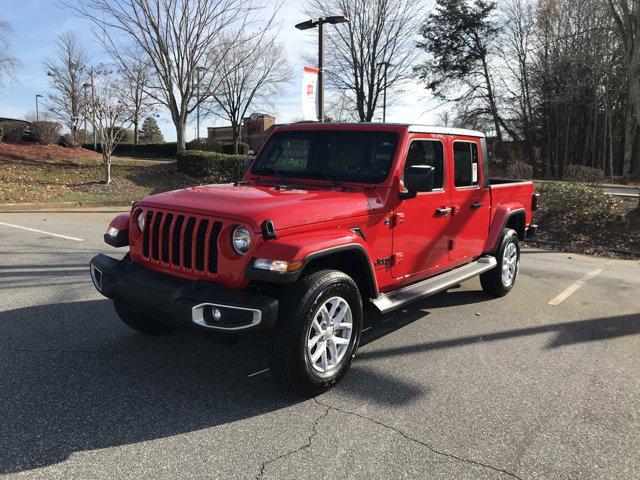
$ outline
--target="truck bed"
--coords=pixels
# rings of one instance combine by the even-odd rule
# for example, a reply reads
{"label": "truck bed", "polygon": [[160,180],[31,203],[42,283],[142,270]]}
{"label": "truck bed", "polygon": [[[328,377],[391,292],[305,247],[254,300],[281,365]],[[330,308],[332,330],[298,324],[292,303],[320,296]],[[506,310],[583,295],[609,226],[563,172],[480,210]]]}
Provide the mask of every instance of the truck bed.
{"label": "truck bed", "polygon": [[532,197],[534,193],[534,185],[532,181],[523,181],[498,178],[494,179],[490,179],[491,205],[491,221],[492,221],[498,206],[509,204],[512,205],[520,204],[526,213],[526,226],[530,225],[532,218],[532,213],[531,209],[532,201]]}

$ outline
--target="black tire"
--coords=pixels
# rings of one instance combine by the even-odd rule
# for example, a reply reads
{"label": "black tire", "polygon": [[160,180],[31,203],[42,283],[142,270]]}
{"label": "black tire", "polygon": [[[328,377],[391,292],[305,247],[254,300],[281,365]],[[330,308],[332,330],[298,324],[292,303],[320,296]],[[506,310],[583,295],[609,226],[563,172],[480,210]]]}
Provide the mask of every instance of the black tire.
{"label": "black tire", "polygon": [[[516,232],[512,229],[504,228],[500,243],[495,252],[495,257],[497,261],[496,267],[491,270],[480,275],[480,280],[482,288],[484,292],[495,297],[501,297],[506,295],[513,287],[516,281],[519,269],[520,253],[519,240]],[[510,283],[504,281],[502,273],[503,269],[503,260],[507,249],[512,249],[511,245],[515,245],[516,256],[515,272]]]}
{"label": "black tire", "polygon": [[[363,316],[362,300],[357,286],[351,277],[342,272],[334,270],[320,270],[306,276],[284,290],[279,299],[279,320],[271,333],[270,344],[270,367],[277,379],[288,388],[305,395],[315,396],[328,390],[340,380],[349,368],[355,355],[361,336]],[[307,342],[313,320],[319,314],[318,310],[332,297],[339,297],[347,302],[351,312],[352,321],[351,338],[343,356],[336,366],[325,372],[320,372],[315,368],[307,350]]]}
{"label": "black tire", "polygon": [[161,335],[170,333],[178,329],[176,328],[157,321],[150,317],[133,312],[122,302],[115,300],[113,302],[116,312],[122,321],[129,327],[141,333],[152,335]]}

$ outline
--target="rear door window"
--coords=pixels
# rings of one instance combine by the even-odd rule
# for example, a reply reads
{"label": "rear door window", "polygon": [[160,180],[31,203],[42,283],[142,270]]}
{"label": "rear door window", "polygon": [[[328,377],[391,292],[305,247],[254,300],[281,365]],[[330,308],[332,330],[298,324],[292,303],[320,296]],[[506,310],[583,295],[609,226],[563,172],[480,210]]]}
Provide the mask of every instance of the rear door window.
{"label": "rear door window", "polygon": [[464,187],[477,186],[479,183],[478,148],[476,142],[459,141],[455,141],[453,145],[454,157],[454,183],[455,187]]}

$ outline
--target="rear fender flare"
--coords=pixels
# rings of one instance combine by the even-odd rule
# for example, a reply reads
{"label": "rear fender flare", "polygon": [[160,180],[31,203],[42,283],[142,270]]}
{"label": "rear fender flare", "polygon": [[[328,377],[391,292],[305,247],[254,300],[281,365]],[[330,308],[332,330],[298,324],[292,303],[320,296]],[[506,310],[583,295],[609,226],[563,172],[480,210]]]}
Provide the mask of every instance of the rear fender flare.
{"label": "rear fender flare", "polygon": [[490,225],[488,236],[484,246],[483,253],[488,254],[493,254],[499,243],[502,237],[503,230],[508,223],[515,222],[520,226],[515,229],[520,239],[523,240],[526,227],[526,209],[519,203],[502,204],[497,208]]}

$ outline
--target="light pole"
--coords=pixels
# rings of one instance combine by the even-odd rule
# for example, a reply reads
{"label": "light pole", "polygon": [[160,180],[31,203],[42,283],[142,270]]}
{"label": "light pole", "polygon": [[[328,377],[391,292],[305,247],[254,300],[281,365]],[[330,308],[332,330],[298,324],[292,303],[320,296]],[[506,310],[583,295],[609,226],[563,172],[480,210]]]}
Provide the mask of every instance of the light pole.
{"label": "light pole", "polygon": [[[92,134],[93,138],[94,150],[95,152],[97,149],[96,122],[95,113],[95,96],[94,77],[93,68],[91,68],[89,74],[90,72],[90,82],[83,84],[84,89],[91,88],[92,117]],[[85,117],[85,133],[86,131],[86,115]]]}
{"label": "light pole", "polygon": [[387,92],[387,73],[388,67],[393,65],[389,62],[385,61],[377,64],[379,66],[384,66],[383,87],[383,115],[382,122],[385,123],[386,121],[386,114]]}
{"label": "light pole", "polygon": [[43,97],[42,95],[38,94],[35,95],[36,111],[36,123],[39,123],[39,101],[38,99]]}
{"label": "light pole", "polygon": [[300,30],[305,30],[318,27],[319,42],[318,47],[318,80],[317,84],[318,110],[318,118],[320,122],[324,122],[324,90],[323,67],[324,59],[323,36],[323,26],[325,23],[332,24],[336,24],[349,22],[348,18],[342,15],[332,16],[321,17],[315,21],[311,19],[296,25],[294,27]]}
{"label": "light pole", "polygon": [[202,78],[201,72],[205,70],[203,67],[196,67],[197,86],[197,90],[196,94],[197,98],[196,113],[196,141],[199,141],[200,137],[200,85]]}

